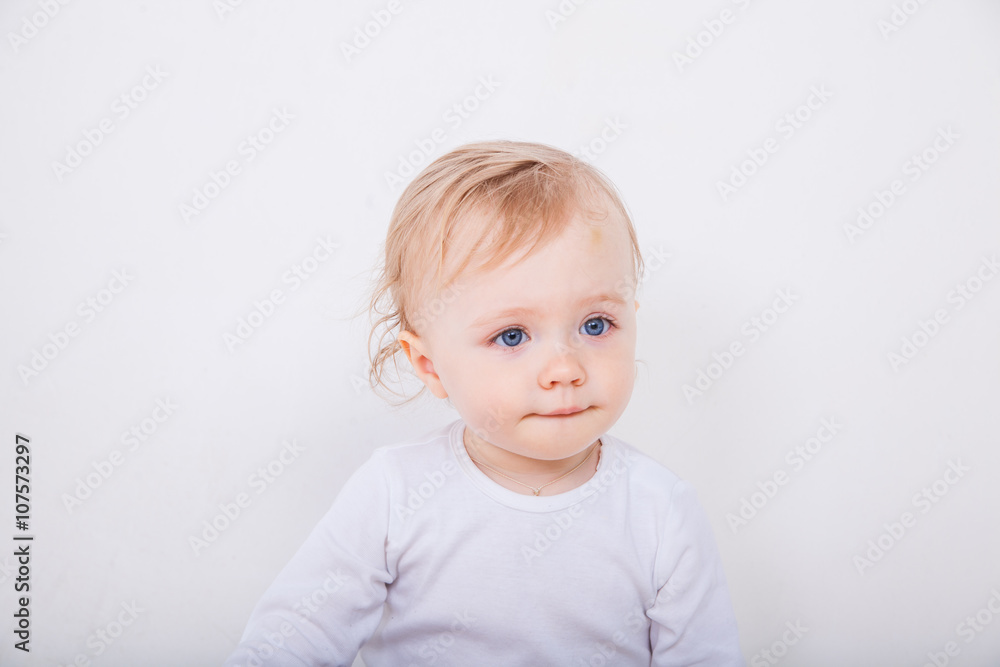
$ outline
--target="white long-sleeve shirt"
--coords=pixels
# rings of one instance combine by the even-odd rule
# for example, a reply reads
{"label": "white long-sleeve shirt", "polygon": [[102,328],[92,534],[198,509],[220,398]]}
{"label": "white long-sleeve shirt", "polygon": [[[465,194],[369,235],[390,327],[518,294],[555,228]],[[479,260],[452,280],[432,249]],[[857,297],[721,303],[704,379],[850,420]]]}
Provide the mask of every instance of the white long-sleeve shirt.
{"label": "white long-sleeve shirt", "polygon": [[497,484],[474,465],[463,445],[464,422],[460,419],[422,437],[377,449],[347,482],[331,508],[256,605],[239,646],[226,663],[226,667],[351,665],[359,650],[367,667],[415,667],[429,665],[528,667],[613,665],[730,667],[744,665],[729,594],[711,528],[691,486],[623,440],[604,434],[598,470],[586,484],[561,494],[537,497],[516,493]]}

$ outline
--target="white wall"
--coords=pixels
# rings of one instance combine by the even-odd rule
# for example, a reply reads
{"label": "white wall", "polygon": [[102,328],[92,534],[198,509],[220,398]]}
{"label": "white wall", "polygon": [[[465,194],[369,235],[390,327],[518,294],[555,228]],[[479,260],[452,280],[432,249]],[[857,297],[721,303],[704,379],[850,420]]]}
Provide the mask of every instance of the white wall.
{"label": "white wall", "polygon": [[[639,355],[645,362],[631,405],[614,431],[694,483],[714,525],[729,577],[747,659],[772,646],[786,665],[922,665],[931,659],[965,667],[998,664],[1000,609],[1000,540],[997,529],[1000,413],[1000,282],[989,265],[1000,257],[997,190],[1000,87],[997,3],[896,1],[655,3],[623,2],[410,2],[350,61],[340,48],[387,3],[283,3],[249,0],[226,12],[219,3],[11,1],[0,10],[0,313],[0,442],[0,479],[12,484],[15,433],[31,438],[31,654],[13,649],[13,557],[1,558],[2,665],[144,665],[218,665],[236,643],[253,603],[331,503],[347,476],[378,446],[434,428],[456,414],[432,399],[396,412],[359,383],[367,370],[365,318],[354,318],[397,194],[384,177],[422,143],[436,156],[470,139],[507,138],[543,141],[574,151],[591,144],[594,162],[623,189],[652,268],[639,293]],[[196,554],[188,540],[241,492],[252,501],[226,531]],[[284,300],[246,342],[230,350],[224,339],[274,289]],[[299,288],[282,276],[313,253],[320,237],[340,246]],[[268,486],[253,476],[293,440],[304,451]],[[133,601],[143,611],[110,647],[93,637]],[[111,475],[70,511],[64,499],[118,451]],[[841,425],[809,462],[787,454],[816,434],[825,419]],[[468,118],[448,114],[485,80],[495,81]],[[281,130],[252,158],[245,141],[272,123]],[[0,510],[12,554],[14,509],[9,485]],[[878,197],[895,199],[875,220],[853,230],[861,206],[879,213]],[[718,189],[742,163],[751,175],[724,198]],[[701,369],[715,376],[700,396],[683,392]],[[195,216],[181,213],[205,187],[214,198]],[[880,541],[891,549],[868,568],[856,561]],[[710,366],[735,341],[744,347],[728,368]],[[783,290],[793,304],[773,322],[767,310]],[[219,191],[208,186],[230,160],[238,171]],[[809,628],[791,647],[782,644],[787,622]],[[760,506],[743,526],[735,523],[743,498]],[[144,425],[152,434],[130,446],[121,434]],[[924,152],[936,160],[923,172],[911,161]],[[920,348],[899,363],[905,337]],[[753,317],[772,322],[752,340]],[[77,144],[86,155],[58,169]],[[880,538],[907,511],[910,523]]]}

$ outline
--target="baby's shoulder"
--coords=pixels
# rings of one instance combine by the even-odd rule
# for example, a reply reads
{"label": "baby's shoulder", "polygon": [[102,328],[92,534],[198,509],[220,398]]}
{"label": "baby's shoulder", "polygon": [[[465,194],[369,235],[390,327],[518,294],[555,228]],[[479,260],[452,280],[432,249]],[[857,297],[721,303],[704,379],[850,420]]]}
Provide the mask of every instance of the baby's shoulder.
{"label": "baby's shoulder", "polygon": [[665,465],[629,442],[614,436],[604,436],[611,442],[613,455],[623,460],[628,466],[632,475],[638,478],[649,479],[661,483],[675,484],[683,480]]}
{"label": "baby's shoulder", "polygon": [[676,536],[677,532],[700,531],[705,517],[694,486],[663,464],[628,443],[621,442],[617,452],[623,464],[627,464],[626,504],[629,520],[645,525],[658,534]]}
{"label": "baby's shoulder", "polygon": [[627,474],[629,491],[634,496],[638,496],[647,501],[655,500],[659,503],[668,503],[675,493],[688,489],[690,485],[665,465],[631,444],[619,438],[613,438],[609,444],[613,444],[612,453],[614,458],[609,471],[614,475]]}
{"label": "baby's shoulder", "polygon": [[451,450],[451,444],[447,427],[417,436],[377,447],[372,453],[368,465],[380,468],[388,477],[398,480],[432,474],[436,471],[448,475],[453,474],[458,468]]}

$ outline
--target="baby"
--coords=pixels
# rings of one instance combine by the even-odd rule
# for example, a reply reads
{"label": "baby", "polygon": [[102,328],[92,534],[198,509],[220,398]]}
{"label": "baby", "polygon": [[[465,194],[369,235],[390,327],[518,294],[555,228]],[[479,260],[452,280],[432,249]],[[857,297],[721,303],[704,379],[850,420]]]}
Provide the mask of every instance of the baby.
{"label": "baby", "polygon": [[373,386],[383,386],[386,365],[402,350],[417,377],[437,398],[448,399],[461,418],[430,433],[377,449],[346,483],[327,514],[256,605],[240,644],[225,665],[351,665],[359,651],[366,667],[452,666],[743,666],[734,614],[711,527],[690,485],[628,443],[608,433],[627,407],[635,381],[636,289],[644,269],[633,225],[615,187],[590,165],[558,149],[539,144],[497,141],[465,145],[432,162],[404,191],[394,211],[385,243],[385,259],[370,305],[383,332],[371,368]]}

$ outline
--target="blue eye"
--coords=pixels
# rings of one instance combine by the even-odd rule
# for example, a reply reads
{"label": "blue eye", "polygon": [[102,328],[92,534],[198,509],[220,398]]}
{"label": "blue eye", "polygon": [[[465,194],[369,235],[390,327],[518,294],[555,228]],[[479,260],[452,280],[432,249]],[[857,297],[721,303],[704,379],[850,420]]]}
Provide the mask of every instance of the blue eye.
{"label": "blue eye", "polygon": [[[523,329],[512,328],[503,332],[493,339],[494,342],[499,340],[503,341],[502,347],[508,347],[512,348],[517,346],[521,342],[524,335]],[[508,346],[507,343],[511,343]]]}
{"label": "blue eye", "polygon": [[[605,316],[590,318],[580,329],[581,334],[590,337],[595,337],[608,335],[612,329],[616,327],[614,321]],[[527,336],[523,329],[514,327],[502,332],[492,339],[491,342],[505,349],[512,350],[524,342]]]}
{"label": "blue eye", "polygon": [[[587,321],[581,328],[581,332],[587,335],[598,336],[602,334],[612,326],[611,321],[603,317],[596,317]],[[596,323],[598,326],[590,326]],[[604,326],[606,322],[608,326]]]}

